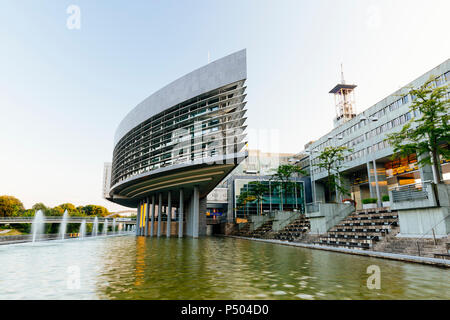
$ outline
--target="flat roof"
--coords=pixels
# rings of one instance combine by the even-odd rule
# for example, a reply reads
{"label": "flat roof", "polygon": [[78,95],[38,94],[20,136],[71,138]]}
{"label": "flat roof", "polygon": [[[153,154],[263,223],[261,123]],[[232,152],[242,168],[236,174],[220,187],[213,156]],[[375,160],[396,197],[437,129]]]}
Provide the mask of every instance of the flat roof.
{"label": "flat roof", "polygon": [[357,85],[342,84],[338,84],[328,93],[332,93],[334,94],[341,90],[342,89],[353,89],[357,87]]}

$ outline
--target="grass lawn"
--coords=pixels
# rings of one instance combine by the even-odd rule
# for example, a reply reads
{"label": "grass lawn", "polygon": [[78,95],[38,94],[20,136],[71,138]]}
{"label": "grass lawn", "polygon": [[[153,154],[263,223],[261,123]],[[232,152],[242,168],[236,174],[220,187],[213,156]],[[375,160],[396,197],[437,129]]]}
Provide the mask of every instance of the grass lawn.
{"label": "grass lawn", "polygon": [[0,236],[7,236],[20,235],[23,233],[15,229],[0,229],[0,232],[6,230],[8,230],[8,232],[4,232],[0,233]]}

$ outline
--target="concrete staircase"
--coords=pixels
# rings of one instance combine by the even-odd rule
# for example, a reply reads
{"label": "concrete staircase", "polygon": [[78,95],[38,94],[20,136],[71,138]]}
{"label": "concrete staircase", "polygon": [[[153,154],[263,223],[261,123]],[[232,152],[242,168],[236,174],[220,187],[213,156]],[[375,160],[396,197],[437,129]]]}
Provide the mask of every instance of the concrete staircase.
{"label": "concrete staircase", "polygon": [[[450,259],[450,237],[433,239],[399,238],[395,237],[395,232],[386,236],[383,240],[373,246],[373,251],[379,251],[400,254],[446,259]],[[396,233],[398,233],[398,228],[396,228]]]}
{"label": "concrete staircase", "polygon": [[303,234],[308,232],[310,229],[310,223],[309,219],[302,215],[301,217],[295,220],[284,228],[284,229],[276,233],[274,236],[275,239],[282,240],[293,241],[303,236]]}
{"label": "concrete staircase", "polygon": [[349,248],[366,249],[372,248],[377,241],[379,241],[389,233],[394,228],[398,225],[398,217],[397,212],[392,211],[388,208],[376,208],[356,211],[343,220],[337,225],[330,229],[326,236],[321,236],[316,243],[324,245]]}
{"label": "concrete staircase", "polygon": [[244,237],[249,235],[250,231],[250,223],[245,223],[245,225],[241,228],[232,232],[232,235],[239,236],[244,236]]}
{"label": "concrete staircase", "polygon": [[270,220],[266,222],[262,225],[262,226],[256,229],[252,232],[250,232],[248,236],[254,238],[261,238],[265,239],[269,238],[272,231],[273,220]]}

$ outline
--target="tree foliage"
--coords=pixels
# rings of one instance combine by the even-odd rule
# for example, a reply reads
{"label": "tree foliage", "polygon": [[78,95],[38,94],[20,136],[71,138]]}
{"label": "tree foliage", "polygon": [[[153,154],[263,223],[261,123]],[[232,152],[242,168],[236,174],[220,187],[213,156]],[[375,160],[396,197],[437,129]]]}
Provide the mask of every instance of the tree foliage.
{"label": "tree foliage", "polygon": [[441,182],[440,173],[440,155],[446,159],[450,159],[450,150],[444,146],[450,141],[449,114],[450,100],[445,98],[449,86],[435,87],[433,76],[425,84],[417,89],[411,89],[410,94],[415,97],[410,107],[411,112],[422,115],[414,118],[404,126],[399,132],[388,135],[388,139],[393,147],[394,153],[393,158],[404,157],[414,153],[422,156],[417,160],[420,165],[432,165],[436,174],[435,179],[435,183]]}
{"label": "tree foliage", "polygon": [[0,217],[10,217],[16,215],[20,212],[24,210],[24,207],[22,202],[18,199],[12,196],[4,195],[0,197]]}
{"label": "tree foliage", "polygon": [[272,184],[280,189],[281,203],[281,210],[283,210],[283,195],[293,190],[295,185],[295,181],[292,181],[292,177],[299,175],[303,175],[307,174],[297,166],[289,164],[285,164],[278,166],[271,178]]}
{"label": "tree foliage", "polygon": [[316,166],[325,169],[327,172],[327,183],[329,195],[330,200],[334,189],[337,190],[339,194],[345,195],[349,195],[349,192],[345,186],[343,182],[341,171],[342,167],[341,163],[343,163],[346,153],[353,150],[345,146],[340,146],[336,147],[332,146],[328,146],[322,151],[318,158],[319,162]]}
{"label": "tree foliage", "polygon": [[259,181],[253,181],[248,184],[252,187],[249,190],[250,194],[258,203],[258,214],[262,214],[262,203],[264,195],[268,190],[268,186],[264,184]]}
{"label": "tree foliage", "polygon": [[103,217],[109,215],[109,212],[105,207],[97,205],[87,205],[82,208],[83,213],[88,216],[101,216]]}

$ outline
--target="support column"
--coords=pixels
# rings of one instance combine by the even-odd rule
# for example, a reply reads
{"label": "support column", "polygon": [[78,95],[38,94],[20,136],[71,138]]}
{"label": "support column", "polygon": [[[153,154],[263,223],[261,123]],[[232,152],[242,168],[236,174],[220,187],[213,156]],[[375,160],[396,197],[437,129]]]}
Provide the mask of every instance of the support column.
{"label": "support column", "polygon": [[149,197],[146,197],[145,200],[145,204],[144,208],[145,210],[144,219],[145,227],[145,231],[144,235],[147,237],[148,236],[148,232],[149,216]]}
{"label": "support column", "polygon": [[370,166],[370,162],[367,162],[366,164],[367,168],[368,180],[370,193],[370,197],[373,198],[375,197],[374,191],[372,186],[372,182]]}
{"label": "support column", "polygon": [[157,231],[157,237],[160,237],[161,233],[161,229],[162,213],[162,193],[159,193],[158,196],[158,214]]}
{"label": "support column", "polygon": [[183,212],[184,208],[184,198],[183,189],[180,189],[179,211],[178,224],[179,222],[178,229],[178,237],[181,238],[183,237],[183,232],[184,214]]}
{"label": "support column", "polygon": [[373,159],[373,166],[375,182],[375,186],[377,198],[377,205],[378,207],[382,207],[382,202],[379,185],[378,180],[378,172],[377,168],[376,161],[377,160]]}
{"label": "support column", "polygon": [[151,210],[151,215],[150,220],[151,218],[150,227],[150,236],[153,237],[154,233],[154,227],[155,209],[155,195],[152,195]]}
{"label": "support column", "polygon": [[139,236],[140,234],[140,202],[139,200],[137,207],[136,224],[136,236]]}
{"label": "support column", "polygon": [[192,227],[193,232],[192,233],[193,238],[198,238],[199,230],[199,190],[198,186],[195,186],[192,198],[192,208],[193,212]]}
{"label": "support column", "polygon": [[172,212],[171,195],[171,191],[168,191],[168,200],[167,215],[167,219],[166,226],[167,224],[166,233],[166,237],[170,237],[171,233],[171,220]]}

